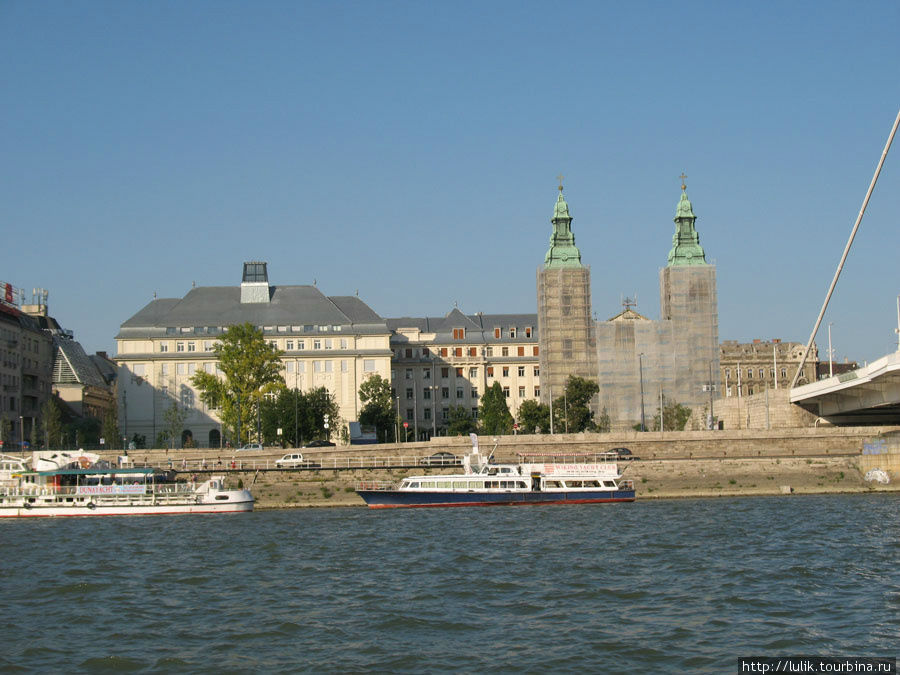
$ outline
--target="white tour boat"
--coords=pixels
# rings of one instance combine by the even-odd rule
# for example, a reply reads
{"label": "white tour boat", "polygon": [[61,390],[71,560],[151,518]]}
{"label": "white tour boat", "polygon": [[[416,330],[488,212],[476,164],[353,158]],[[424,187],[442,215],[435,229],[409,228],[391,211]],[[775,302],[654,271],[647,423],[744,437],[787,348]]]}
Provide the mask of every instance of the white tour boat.
{"label": "white tour boat", "polygon": [[97,454],[81,452],[36,452],[32,456],[30,469],[26,458],[0,455],[0,517],[27,517],[228,513],[253,511],[254,498],[248,489],[226,489],[224,476],[214,476],[200,483],[161,482],[152,468],[117,466],[101,460]]}
{"label": "white tour boat", "polygon": [[[471,453],[463,458],[464,473],[449,475],[423,475],[406,477],[398,485],[371,481],[360,483],[355,491],[372,508],[435,507],[546,504],[575,504],[635,501],[635,493],[632,481],[622,481],[612,454],[591,455],[595,461],[576,462],[524,462],[517,464],[494,464],[490,462],[493,452],[485,461],[479,454],[476,437]],[[548,456],[520,455],[524,459]]]}

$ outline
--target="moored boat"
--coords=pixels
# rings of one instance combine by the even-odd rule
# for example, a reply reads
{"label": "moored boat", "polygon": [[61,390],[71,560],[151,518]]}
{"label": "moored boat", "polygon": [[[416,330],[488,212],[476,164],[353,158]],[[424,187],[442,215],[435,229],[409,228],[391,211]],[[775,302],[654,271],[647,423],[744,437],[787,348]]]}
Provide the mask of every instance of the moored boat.
{"label": "moored boat", "polygon": [[[612,455],[593,455],[594,461],[577,462],[525,461],[515,464],[494,464],[490,461],[493,454],[485,461],[479,453],[476,441],[471,453],[463,458],[464,473],[448,475],[422,475],[406,477],[398,484],[371,481],[359,483],[356,492],[370,508],[470,506],[603,503],[608,502],[631,502],[636,499],[632,481],[623,481]],[[521,455],[522,459],[528,459],[529,455]]]}
{"label": "moored boat", "polygon": [[35,452],[32,458],[32,468],[27,467],[27,459],[4,455],[0,456],[0,517],[43,517],[121,515],[167,515],[201,513],[231,513],[252,511],[254,498],[248,489],[226,489],[224,477],[214,475],[202,482],[174,482],[150,468],[111,465],[93,454],[57,452],[51,455]]}

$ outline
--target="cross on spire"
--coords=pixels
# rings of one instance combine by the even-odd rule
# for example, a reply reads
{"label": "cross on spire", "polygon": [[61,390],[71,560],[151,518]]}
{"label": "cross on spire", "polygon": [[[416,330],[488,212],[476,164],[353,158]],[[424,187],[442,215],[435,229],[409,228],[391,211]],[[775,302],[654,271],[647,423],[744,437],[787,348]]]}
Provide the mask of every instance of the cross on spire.
{"label": "cross on spire", "polygon": [[681,187],[683,191],[686,190],[686,185],[684,181],[688,177],[683,171],[682,174],[678,177],[681,179],[682,183]]}
{"label": "cross on spire", "polygon": [[557,177],[559,184],[558,188],[561,193],[563,190],[563,186],[562,182],[564,177],[561,173]]}

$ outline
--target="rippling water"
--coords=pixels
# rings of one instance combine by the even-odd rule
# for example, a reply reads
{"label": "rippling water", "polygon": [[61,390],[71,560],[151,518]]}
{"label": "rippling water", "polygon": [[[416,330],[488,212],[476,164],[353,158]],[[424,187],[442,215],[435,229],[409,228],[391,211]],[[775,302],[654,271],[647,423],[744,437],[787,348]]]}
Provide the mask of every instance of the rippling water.
{"label": "rippling water", "polygon": [[0,522],[2,590],[0,670],[288,672],[584,671],[609,672],[737,672],[737,656],[813,655],[895,656],[900,642],[900,497],[879,495],[660,501],[613,505],[370,511],[363,509],[313,509],[220,516],[96,518]]}

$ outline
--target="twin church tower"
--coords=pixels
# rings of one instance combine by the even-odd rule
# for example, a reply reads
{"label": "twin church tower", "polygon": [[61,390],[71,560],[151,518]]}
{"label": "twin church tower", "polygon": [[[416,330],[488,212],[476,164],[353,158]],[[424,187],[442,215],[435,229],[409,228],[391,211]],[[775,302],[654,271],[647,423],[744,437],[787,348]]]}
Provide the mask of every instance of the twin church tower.
{"label": "twin church tower", "polygon": [[660,270],[660,319],[651,321],[627,306],[623,312],[605,322],[592,320],[590,267],[583,264],[572,230],[572,220],[561,183],[551,222],[553,227],[545,262],[537,271],[537,297],[542,403],[561,396],[570,375],[596,380],[600,388],[596,413],[607,411],[613,429],[626,429],[644,420],[646,428],[659,406],[660,397],[709,413],[710,385],[719,372],[718,319],[715,265],[708,264],[695,227],[696,219],[684,183],[674,219],[675,231],[666,266]]}

